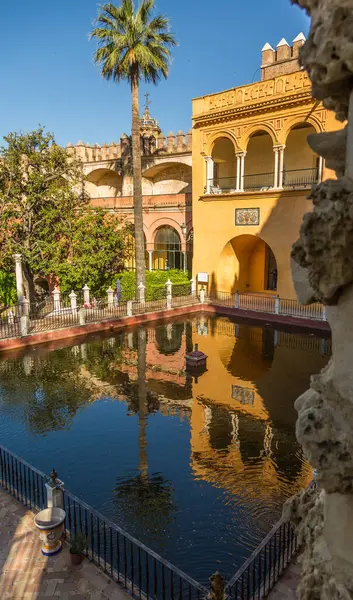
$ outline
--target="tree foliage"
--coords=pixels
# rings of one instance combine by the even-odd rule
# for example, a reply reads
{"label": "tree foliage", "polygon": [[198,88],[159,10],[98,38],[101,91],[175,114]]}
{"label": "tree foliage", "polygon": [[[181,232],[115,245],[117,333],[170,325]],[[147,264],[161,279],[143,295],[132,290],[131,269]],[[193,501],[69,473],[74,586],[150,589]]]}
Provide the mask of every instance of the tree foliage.
{"label": "tree foliage", "polygon": [[5,137],[6,147],[0,148],[0,268],[7,272],[13,271],[13,254],[18,253],[22,254],[27,296],[33,299],[35,295],[34,281],[37,276],[59,278],[63,291],[69,287],[77,288],[87,283],[96,291],[112,281],[114,274],[122,269],[126,255],[124,248],[125,229],[118,219],[99,210],[89,209],[89,201],[84,192],[84,177],[81,162],[77,161],[67,150],[56,145],[54,136],[41,127],[29,133],[11,133]]}

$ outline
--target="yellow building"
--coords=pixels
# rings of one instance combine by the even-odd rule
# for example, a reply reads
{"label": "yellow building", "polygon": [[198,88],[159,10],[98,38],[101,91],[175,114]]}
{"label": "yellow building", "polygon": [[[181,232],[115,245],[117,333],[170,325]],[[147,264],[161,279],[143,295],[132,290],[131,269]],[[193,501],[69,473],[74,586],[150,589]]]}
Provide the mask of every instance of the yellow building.
{"label": "yellow building", "polygon": [[332,114],[312,99],[310,82],[306,73],[300,69],[298,61],[299,48],[305,41],[303,34],[299,34],[290,47],[283,38],[275,50],[267,43],[262,50],[262,81],[194,99],[193,106],[192,160],[193,176],[194,276],[199,274],[198,281],[208,279],[208,291],[263,293],[277,294],[284,298],[295,298],[290,271],[290,249],[297,237],[303,214],[309,210],[308,190],[313,184],[334,175],[325,166],[321,158],[314,154],[305,142],[309,133],[334,130],[340,127]]}

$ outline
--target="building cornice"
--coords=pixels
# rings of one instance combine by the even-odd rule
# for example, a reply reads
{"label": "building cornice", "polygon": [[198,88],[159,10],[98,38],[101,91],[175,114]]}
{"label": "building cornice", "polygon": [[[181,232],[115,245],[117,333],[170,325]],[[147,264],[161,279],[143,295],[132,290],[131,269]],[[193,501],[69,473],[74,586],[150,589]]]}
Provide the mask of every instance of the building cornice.
{"label": "building cornice", "polygon": [[233,107],[229,109],[214,111],[194,116],[192,120],[195,128],[240,118],[246,118],[255,114],[269,113],[292,107],[306,104],[312,107],[315,103],[311,95],[310,91],[300,93],[285,97],[281,97],[262,102],[254,102],[253,104],[239,107]]}

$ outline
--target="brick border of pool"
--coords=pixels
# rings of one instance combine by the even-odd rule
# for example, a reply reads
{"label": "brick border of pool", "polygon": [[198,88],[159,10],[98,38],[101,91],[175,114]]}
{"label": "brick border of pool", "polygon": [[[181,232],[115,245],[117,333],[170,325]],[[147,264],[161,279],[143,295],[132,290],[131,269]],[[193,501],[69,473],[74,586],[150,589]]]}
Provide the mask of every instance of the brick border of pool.
{"label": "brick border of pool", "polygon": [[238,309],[230,307],[210,304],[193,304],[193,305],[157,311],[126,317],[114,318],[108,321],[104,321],[33,334],[29,336],[16,338],[10,338],[0,341],[0,352],[41,344],[53,341],[79,337],[98,332],[109,331],[156,321],[166,321],[173,317],[204,312],[212,314],[233,316],[246,321],[250,320],[259,324],[269,323],[286,325],[300,328],[330,332],[330,327],[327,321],[299,318],[284,315]]}

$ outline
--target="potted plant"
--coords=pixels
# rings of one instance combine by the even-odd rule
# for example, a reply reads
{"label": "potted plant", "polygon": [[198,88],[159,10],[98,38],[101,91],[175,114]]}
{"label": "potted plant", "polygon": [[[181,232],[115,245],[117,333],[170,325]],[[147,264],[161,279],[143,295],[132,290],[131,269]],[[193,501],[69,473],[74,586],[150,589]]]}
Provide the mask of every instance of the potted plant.
{"label": "potted plant", "polygon": [[71,565],[80,565],[84,557],[83,552],[87,547],[89,542],[89,538],[82,533],[80,532],[70,537],[70,549]]}

